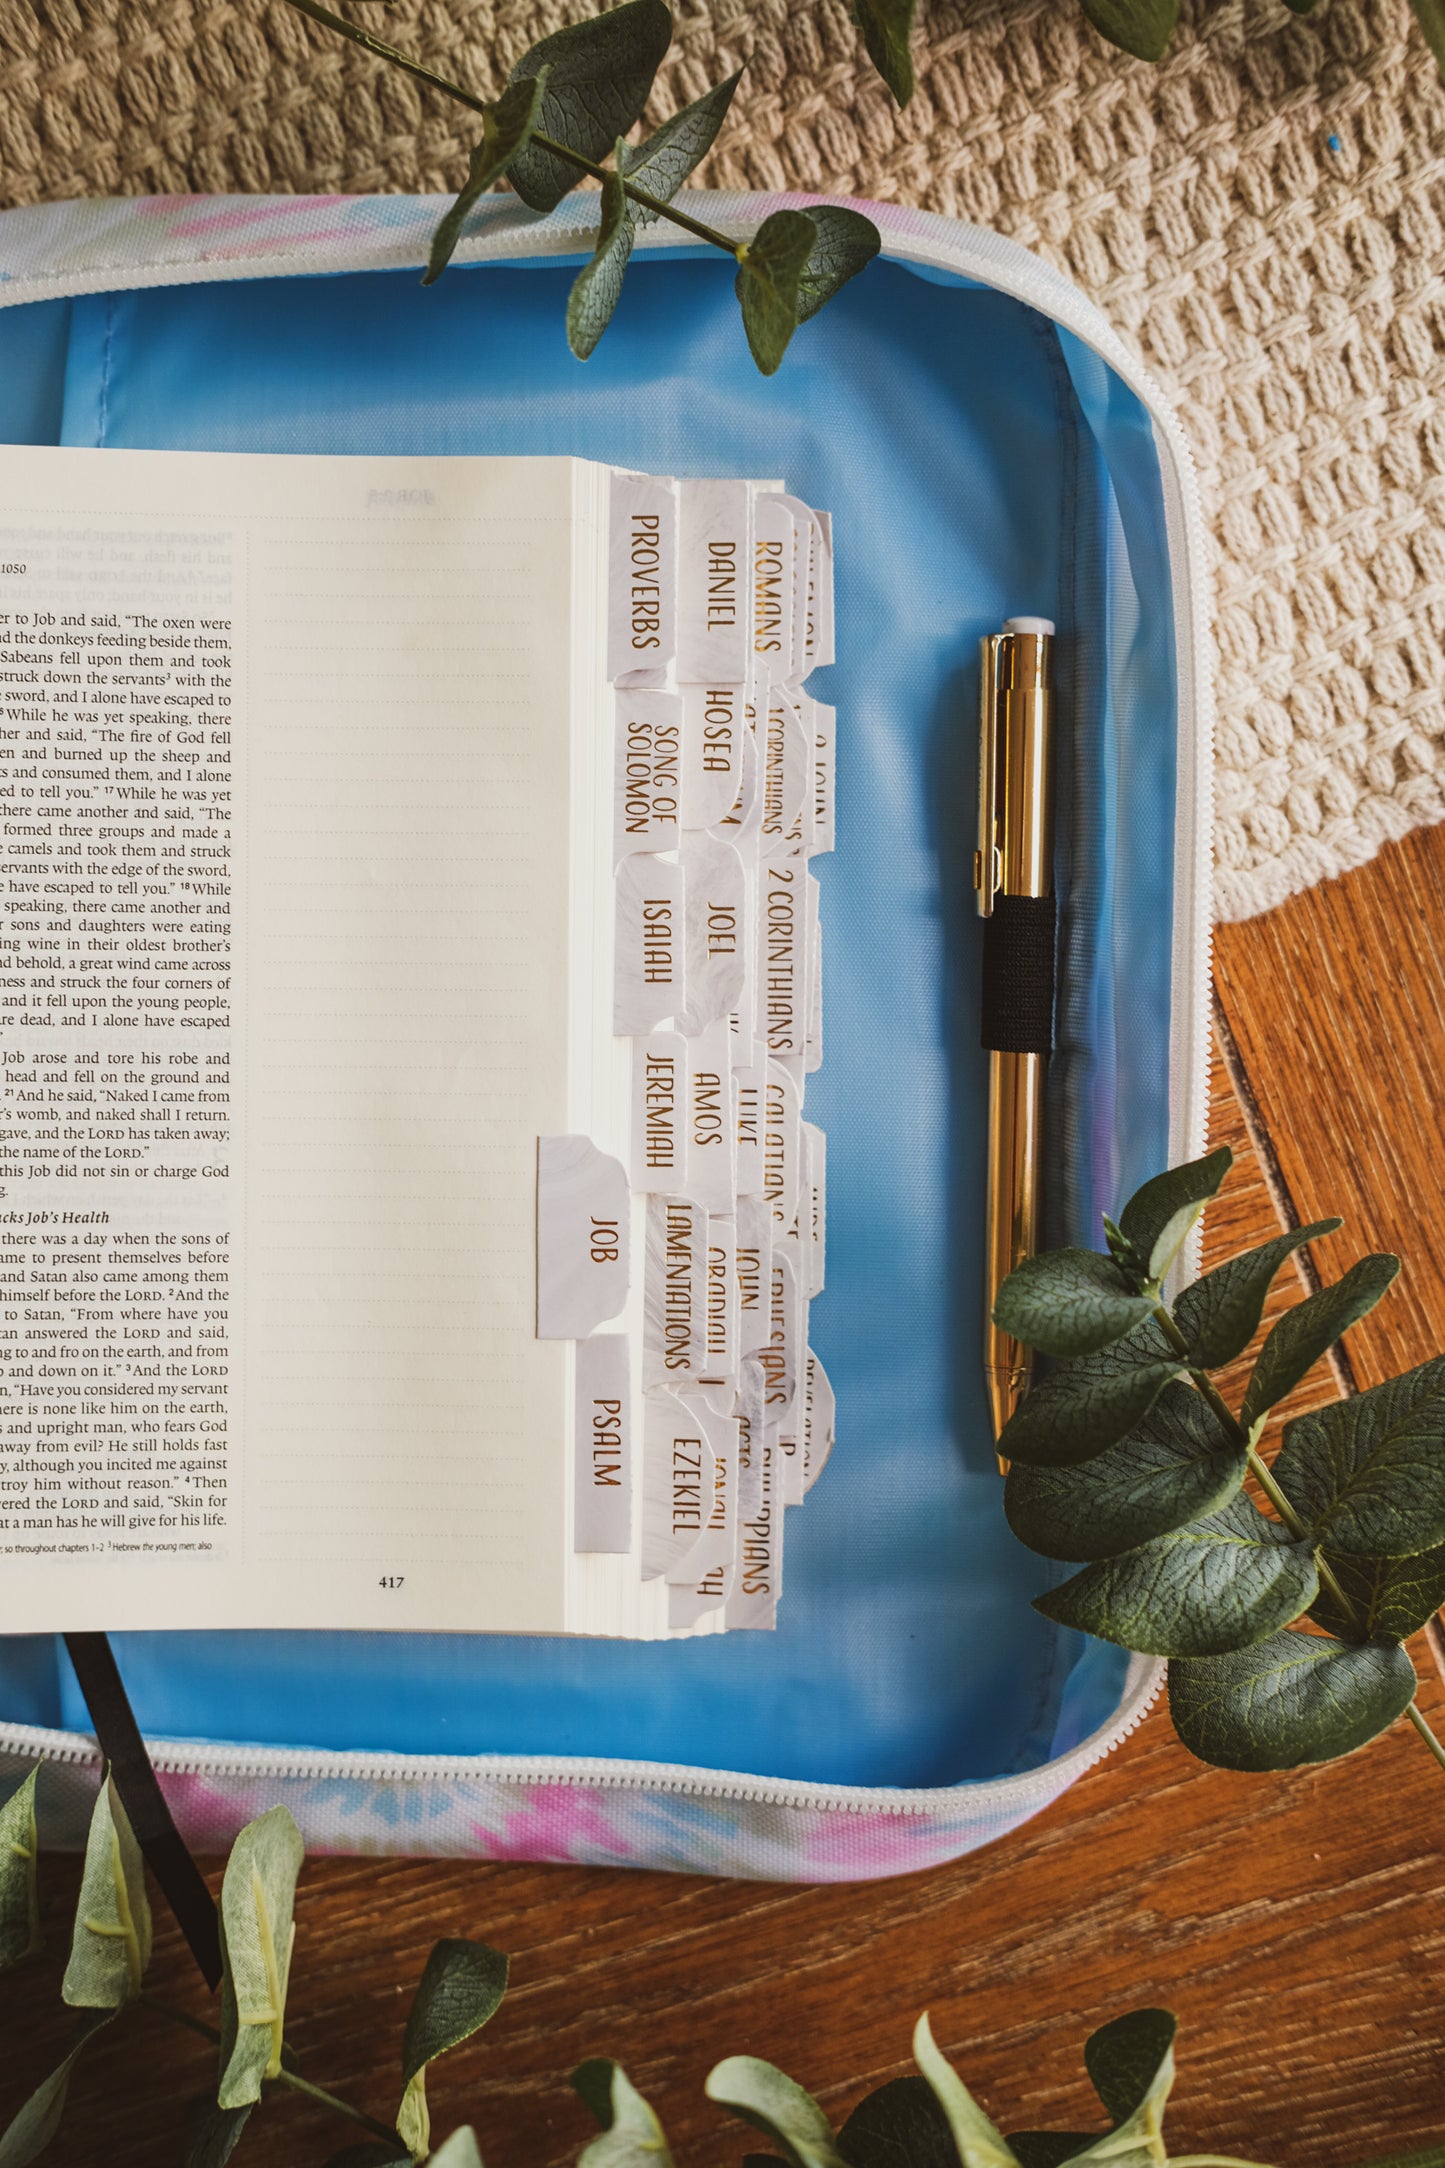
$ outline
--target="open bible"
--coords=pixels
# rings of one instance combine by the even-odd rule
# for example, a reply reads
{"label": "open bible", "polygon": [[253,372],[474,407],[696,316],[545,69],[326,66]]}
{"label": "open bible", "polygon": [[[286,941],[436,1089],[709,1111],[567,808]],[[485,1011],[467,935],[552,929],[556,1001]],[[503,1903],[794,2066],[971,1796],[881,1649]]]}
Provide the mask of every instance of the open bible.
{"label": "open bible", "polygon": [[773,482],[660,480],[566,458],[356,458],[11,448],[0,459],[0,1629],[313,1626],[648,1636],[774,1623],[786,1519],[828,1458],[833,1398],[808,1343],[808,1303],[823,1287],[825,1146],[802,1108],[822,1047],[816,853],[832,848],[834,717],[804,686],[832,653],[831,524]]}

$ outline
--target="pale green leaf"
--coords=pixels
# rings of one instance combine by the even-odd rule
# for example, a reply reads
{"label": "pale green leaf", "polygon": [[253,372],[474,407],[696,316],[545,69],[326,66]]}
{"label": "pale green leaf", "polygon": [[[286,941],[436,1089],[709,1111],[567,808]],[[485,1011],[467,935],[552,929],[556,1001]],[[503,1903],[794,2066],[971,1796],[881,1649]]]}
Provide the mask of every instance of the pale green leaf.
{"label": "pale green leaf", "polygon": [[798,323],[807,322],[846,283],[870,264],[881,248],[881,236],[876,226],[863,214],[839,205],[812,205],[807,214],[813,221],[817,236],[800,276],[798,298]]}
{"label": "pale green leaf", "polygon": [[606,2058],[590,2058],[572,2072],[572,2085],[601,2125],[601,2134],[579,2155],[578,2168],[672,2168],[672,2157],[660,2122],[644,2097],[632,2086],[620,2064]]}
{"label": "pale green leaf", "polygon": [[1168,1679],[1171,1715],[1183,1744],[1200,1759],[1221,1767],[1249,1771],[1278,1770],[1332,1760],[1365,1744],[1402,1714],[1415,1693],[1415,1671],[1401,1648],[1372,1643],[1351,1646],[1330,1637],[1287,1630],[1258,1646],[1224,1656],[1180,1660],[1170,1665]]}
{"label": "pale green leaf", "polygon": [[761,374],[772,375],[779,365],[800,319],[802,278],[818,235],[813,217],[801,211],[783,210],[773,213],[747,244],[740,247],[736,288],[750,349]]}
{"label": "pale green leaf", "polygon": [[35,1810],[35,1796],[39,1770],[37,1765],[0,1809],[0,1970],[37,1951],[40,1945],[37,1875],[38,1847]]}
{"label": "pale green leaf", "polygon": [[424,2157],[429,2143],[429,2113],[426,2095],[426,2069],[431,2062],[471,2037],[494,2015],[505,1995],[509,1960],[486,1943],[449,1938],[438,1942],[430,1953],[407,2019],[402,2058],[404,2092],[397,2118],[397,2131],[411,2151]]}
{"label": "pale green leaf", "polygon": [[854,13],[869,56],[900,107],[906,107],[914,95],[915,81],[911,50],[911,37],[916,0],[853,0]]}
{"label": "pale green leaf", "polygon": [[1032,1549],[1052,1559],[1073,1562],[1111,1558],[1221,1509],[1240,1489],[1247,1465],[1246,1447],[1228,1436],[1200,1392],[1178,1379],[1166,1385],[1149,1413],[1118,1443],[1081,1465],[1059,1469],[1012,1463],[1005,1487],[1005,1513],[1015,1534]]}
{"label": "pale green leaf", "polygon": [[1240,1493],[1220,1512],[1114,1558],[1089,1565],[1063,1585],[1034,1599],[1035,1608],[1052,1620],[1135,1651],[1172,1657],[1215,1656],[1262,1642],[1298,1617],[1314,1599],[1319,1581],[1311,1544],[1294,1540]]}
{"label": "pale green leaf", "polygon": [[255,2104],[251,2102],[236,2108],[223,2109],[206,2099],[201,2105],[188,2134],[182,2168],[225,2168],[242,2136]]}
{"label": "pale green leaf", "polygon": [[107,1773],[98,1793],[90,1824],[70,1956],[62,1986],[63,2000],[74,2007],[113,2010],[138,1996],[151,1952],[152,1922],[145,1886],[143,1858],[113,1782]]}
{"label": "pale green leaf", "polygon": [[1063,2168],[1094,2143],[1097,2134],[1059,2131],[1026,2131],[1007,2133],[1007,2141],[1019,2159],[1022,2168]]}
{"label": "pale green leaf", "polygon": [[1342,1222],[1329,1218],[1291,1232],[1230,1260],[1183,1291],[1175,1307],[1175,1318],[1188,1341],[1192,1360],[1203,1369],[1223,1367],[1244,1351],[1259,1327],[1268,1290],[1280,1268],[1291,1254],[1309,1242],[1338,1229]]}
{"label": "pale green leaf", "polygon": [[475,2134],[471,2126],[462,2126],[449,2137],[440,2148],[429,2157],[429,2168],[483,2168],[482,2160]]}
{"label": "pale green leaf", "polygon": [[1018,2168],[1016,2157],[999,2131],[978,2106],[961,2079],[935,2043],[926,2011],[918,2018],[913,2037],[913,2056],[946,2116],[958,2153],[961,2168]]}
{"label": "pale green leaf", "polygon": [[[625,146],[617,158],[628,180],[658,200],[669,203],[712,146],[728,110],[743,71],[739,70],[662,124],[637,147]],[[633,202],[630,215],[638,226],[657,220],[659,213]]]}
{"label": "pale green leaf", "polygon": [[736,2055],[717,2064],[706,2079],[706,2095],[774,2139],[794,2168],[846,2168],[828,2120],[810,2094],[774,2065],[756,2058]]}
{"label": "pale green leaf", "polygon": [[1360,1259],[1339,1281],[1316,1292],[1280,1318],[1266,1338],[1255,1365],[1241,1410],[1241,1421],[1250,1431],[1272,1407],[1282,1401],[1346,1330],[1373,1309],[1398,1274],[1400,1259],[1386,1253]]}
{"label": "pale green leaf", "polygon": [[1232,1164],[1232,1153],[1226,1145],[1198,1160],[1169,1169],[1140,1186],[1119,1215],[1118,1230],[1130,1248],[1141,1280],[1156,1284],[1162,1281],[1209,1199],[1217,1193]]}
{"label": "pale green leaf", "polygon": [[1134,57],[1149,61],[1158,61],[1167,49],[1177,19],[1179,0],[1081,0],[1088,19],[1109,42]]}
{"label": "pale green leaf", "polygon": [[[598,162],[640,117],[658,68],[671,43],[672,17],[663,0],[627,0],[627,4],[565,26],[529,48],[510,73],[509,85],[549,69],[535,130]],[[537,211],[551,211],[580,180],[577,169],[533,143],[514,158],[508,171],[511,184],[525,204]]]}
{"label": "pale green leaf", "polygon": [[[574,354],[583,361],[592,354],[618,303],[634,241],[633,217],[618,170],[610,168],[602,182],[599,231],[593,256],[578,273],[570,290],[566,318],[567,337]],[[617,148],[619,162],[625,146],[619,141]]]}
{"label": "pale green leaf", "polygon": [[544,63],[534,74],[514,78],[497,101],[483,109],[483,137],[471,154],[467,181],[434,232],[422,285],[431,285],[446,268],[463,233],[464,223],[482,196],[506,173],[513,160],[526,148],[539,122],[548,71]]}
{"label": "pale green leaf", "polygon": [[70,2081],[77,2058],[91,2036],[116,2016],[115,2007],[88,2009],[78,2022],[69,2049],[60,2064],[48,2075],[26,2101],[0,2136],[0,2168],[29,2168],[55,2137],[62,2119]]}
{"label": "pale green leaf", "polygon": [[223,1952],[221,2072],[217,2098],[221,2108],[234,2108],[259,2100],[263,2081],[277,2076],[281,2068],[286,1996],[294,1937],[293,1911],[296,1881],[304,1855],[303,1839],[290,1813],[279,1805],[246,1826],[237,1837],[229,1858],[222,1887],[221,1918]]}
{"label": "pale green leaf", "polygon": [[1118,1341],[1150,1317],[1155,1307],[1154,1298],[1136,1293],[1122,1270],[1111,1258],[1084,1249],[1064,1248],[1028,1258],[1003,1280],[994,1305],[994,1322],[1007,1334],[1045,1355],[1064,1359],[1091,1354]]}
{"label": "pale green leaf", "polygon": [[1404,1557],[1430,1551],[1445,1542],[1445,1357],[1438,1357],[1402,1376],[1289,1422],[1274,1467],[1275,1478],[1313,1534],[1332,1551],[1374,1558]]}

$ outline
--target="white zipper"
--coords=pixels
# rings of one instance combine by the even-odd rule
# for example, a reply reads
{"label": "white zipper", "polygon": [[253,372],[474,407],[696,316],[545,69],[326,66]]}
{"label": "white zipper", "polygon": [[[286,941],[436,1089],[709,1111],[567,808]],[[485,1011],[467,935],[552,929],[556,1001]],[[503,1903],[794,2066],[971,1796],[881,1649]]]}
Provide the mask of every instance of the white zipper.
{"label": "white zipper", "polygon": [[[938,269],[1003,292],[1067,327],[1113,369],[1149,412],[1159,449],[1174,596],[1179,686],[1174,942],[1170,1031],[1170,1162],[1200,1154],[1206,1133],[1210,1011],[1214,710],[1207,661],[1209,631],[1205,531],[1192,452],[1160,388],[1095,307],[1069,281],[1006,238],[931,214],[867,205],[882,215],[885,256]],[[929,1817],[967,1802],[971,1818],[1021,1819],[1107,1756],[1140,1725],[1162,1691],[1166,1667],[1157,1659],[1133,1655],[1115,1716],[1069,1752],[1027,1773],[930,1789],[817,1784],[635,1760],[572,1757],[374,1756],[366,1752],[249,1749],[157,1740],[151,1756],[159,1772],[237,1779],[348,1779],[379,1784],[461,1778],[518,1786],[552,1784],[653,1791],[816,1811]],[[77,226],[127,220],[129,208],[106,203],[44,207],[0,214],[0,306],[114,290],[421,265],[441,200],[416,207],[381,198],[402,233],[309,244],[256,255],[197,249],[187,258],[47,263],[43,236],[51,229],[73,248]],[[456,251],[459,264],[590,251],[597,219],[574,215],[598,199],[573,199],[544,220],[532,220],[514,200],[488,199],[480,226]],[[26,1726],[0,1726],[0,1754],[98,1768],[97,1748],[86,1735]],[[721,230],[741,237],[757,226],[757,199],[733,193],[684,191],[680,203]],[[705,255],[705,243],[679,244],[656,223],[638,234],[638,245],[681,255]],[[21,247],[34,261],[15,273],[4,266],[4,243],[23,226],[42,242]],[[816,197],[767,198],[806,208]],[[284,216],[288,199],[271,199]]]}
{"label": "white zipper", "polygon": [[[365,1751],[266,1749],[237,1750],[202,1742],[154,1741],[147,1744],[158,1773],[216,1778],[411,1783],[461,1778],[517,1787],[555,1784],[697,1796],[813,1811],[929,1817],[966,1801],[971,1819],[1026,1812],[1048,1803],[1137,1729],[1158,1699],[1165,1680],[1165,1665],[1155,1658],[1131,1657],[1119,1711],[1068,1753],[1029,1772],[929,1789],[832,1784],[799,1785],[797,1781],[638,1760],[578,1757],[420,1756],[379,1757]],[[0,1755],[99,1769],[101,1757],[88,1735],[28,1726],[0,1727]]]}

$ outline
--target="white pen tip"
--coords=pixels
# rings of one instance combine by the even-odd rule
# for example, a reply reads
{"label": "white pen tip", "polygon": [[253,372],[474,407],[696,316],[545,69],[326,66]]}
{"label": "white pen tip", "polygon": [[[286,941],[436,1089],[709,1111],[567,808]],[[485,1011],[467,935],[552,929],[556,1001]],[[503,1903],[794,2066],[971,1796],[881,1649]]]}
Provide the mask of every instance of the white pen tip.
{"label": "white pen tip", "polygon": [[1041,617],[1019,616],[1006,620],[1003,629],[1006,634],[1025,636],[1053,636],[1056,628],[1053,621]]}

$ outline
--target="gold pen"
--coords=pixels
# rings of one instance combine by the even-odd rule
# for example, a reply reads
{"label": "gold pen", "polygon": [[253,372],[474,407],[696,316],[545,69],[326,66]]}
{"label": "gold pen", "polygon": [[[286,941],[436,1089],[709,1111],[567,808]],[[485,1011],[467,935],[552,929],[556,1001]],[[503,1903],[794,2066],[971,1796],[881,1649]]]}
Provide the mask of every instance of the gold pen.
{"label": "gold pen", "polygon": [[984,1370],[997,1437],[1027,1391],[1032,1377],[1033,1353],[993,1324],[993,1307],[1003,1279],[1036,1249],[1039,1223],[1045,1067],[1052,1048],[1055,959],[1055,900],[1053,892],[1053,623],[1046,619],[1019,617],[981,643],[979,846],[973,869],[978,908],[985,922],[981,1041],[991,1054],[985,1285]]}

